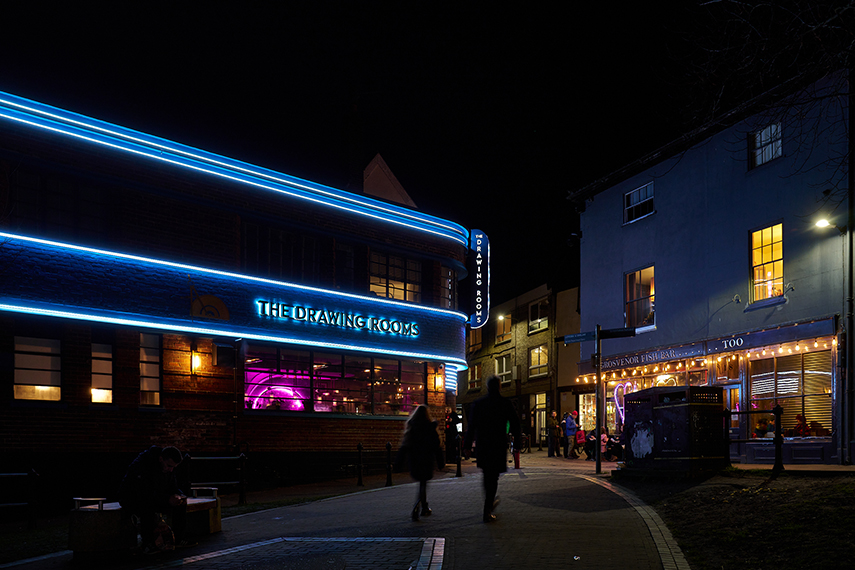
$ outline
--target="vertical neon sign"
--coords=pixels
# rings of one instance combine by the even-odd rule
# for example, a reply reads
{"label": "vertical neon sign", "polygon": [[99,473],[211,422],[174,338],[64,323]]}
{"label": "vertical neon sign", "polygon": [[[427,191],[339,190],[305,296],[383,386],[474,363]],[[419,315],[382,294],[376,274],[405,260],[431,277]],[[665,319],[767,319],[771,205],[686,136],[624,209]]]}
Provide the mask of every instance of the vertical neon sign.
{"label": "vertical neon sign", "polygon": [[473,229],[470,233],[470,251],[472,283],[472,306],[474,310],[469,320],[470,328],[476,329],[485,325],[489,318],[490,300],[490,255],[489,240],[484,232]]}

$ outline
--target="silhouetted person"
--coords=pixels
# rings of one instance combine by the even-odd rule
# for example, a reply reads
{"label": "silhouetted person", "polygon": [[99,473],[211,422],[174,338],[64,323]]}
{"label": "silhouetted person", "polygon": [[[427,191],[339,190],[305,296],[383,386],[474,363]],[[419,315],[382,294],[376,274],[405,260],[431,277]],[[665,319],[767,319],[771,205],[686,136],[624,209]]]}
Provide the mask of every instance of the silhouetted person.
{"label": "silhouetted person", "polygon": [[441,468],[445,466],[437,428],[437,422],[433,421],[426,405],[419,405],[408,420],[402,438],[402,442],[396,458],[396,467],[399,472],[405,462],[408,466],[411,477],[419,482],[419,493],[411,514],[412,520],[417,522],[419,515],[426,516],[432,512],[428,505],[426,494],[426,484],[433,476],[434,471],[437,467]]}
{"label": "silhouetted person", "polygon": [[171,513],[173,518],[173,531],[177,547],[193,545],[183,535],[185,525],[187,498],[179,488],[173,471],[183,459],[177,448],[152,446],[138,455],[129,467],[120,487],[119,497],[121,506],[138,517],[144,552],[160,550],[160,546],[156,544],[155,529],[163,524],[161,514]]}
{"label": "silhouetted person", "polygon": [[500,377],[492,375],[486,380],[488,395],[475,401],[471,414],[467,436],[467,442],[476,441],[477,451],[477,466],[482,469],[485,495],[484,499],[483,522],[492,522],[497,519],[492,513],[495,506],[499,475],[507,470],[508,425],[515,441],[521,441],[520,423],[512,403],[500,395]]}

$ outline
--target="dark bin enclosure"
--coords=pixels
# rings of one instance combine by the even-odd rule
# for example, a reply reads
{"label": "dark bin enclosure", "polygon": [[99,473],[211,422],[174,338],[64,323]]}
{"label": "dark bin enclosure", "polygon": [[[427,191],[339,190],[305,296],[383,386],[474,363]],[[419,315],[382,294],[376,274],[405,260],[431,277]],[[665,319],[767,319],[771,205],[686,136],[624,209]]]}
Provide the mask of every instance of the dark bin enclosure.
{"label": "dark bin enclosure", "polygon": [[687,387],[663,387],[651,388],[630,394],[625,397],[625,466],[630,469],[652,470],[676,472],[696,472],[720,470],[729,464],[727,441],[724,424],[724,396],[722,387],[691,386]]}

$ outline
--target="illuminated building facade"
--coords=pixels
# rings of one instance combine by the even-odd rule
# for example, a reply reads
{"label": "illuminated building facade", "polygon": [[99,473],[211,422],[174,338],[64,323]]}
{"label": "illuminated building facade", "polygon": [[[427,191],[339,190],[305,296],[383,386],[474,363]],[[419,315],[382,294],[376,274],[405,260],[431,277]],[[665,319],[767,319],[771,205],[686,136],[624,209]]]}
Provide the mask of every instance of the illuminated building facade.
{"label": "illuminated building facade", "polygon": [[[565,345],[555,339],[579,331],[578,288],[555,292],[545,284],[512,299],[493,305],[489,319],[482,327],[469,330],[467,334],[467,353],[469,368],[459,373],[457,403],[462,409],[466,428],[473,401],[487,394],[485,379],[494,374],[500,377],[501,394],[511,400],[519,414],[524,432],[529,434],[532,446],[546,446],[547,415],[554,409],[561,417],[566,412],[581,409],[595,386],[576,383],[579,345]],[[582,421],[593,425],[593,416],[586,418],[583,413]]]}
{"label": "illuminated building facade", "polygon": [[386,442],[398,442],[405,418],[419,404],[427,403],[442,417],[447,397],[453,399],[457,369],[465,368],[465,327],[468,316],[457,308],[457,281],[465,276],[470,231],[456,224],[395,203],[338,190],[0,92],[0,364],[3,454],[22,469],[34,467],[44,475],[67,467],[69,455],[92,458],[105,479],[124,469],[129,458],[151,444],[174,445],[192,454],[222,455],[239,449],[251,451],[250,471],[267,471],[274,483],[341,476],[340,464],[353,462],[358,444],[385,457]]}
{"label": "illuminated building facade", "polygon": [[[846,259],[852,235],[814,226],[822,215],[838,216],[831,222],[845,227],[847,171],[828,168],[837,158],[847,156],[846,98],[816,97],[822,103],[794,112],[798,105],[783,104],[785,112],[732,116],[727,127],[715,126],[686,137],[570,196],[581,212],[581,331],[633,327],[637,336],[602,341],[602,362],[609,430],[621,430],[624,421],[623,394],[653,386],[721,386],[728,410],[738,411],[783,409],[784,463],[836,463],[849,461],[851,444],[851,386],[847,387],[845,348],[846,289],[852,286]],[[772,417],[771,413],[734,415],[729,426],[732,439],[749,440],[731,445],[731,460],[745,463],[773,463],[773,434],[757,424]],[[581,343],[581,380],[594,382],[593,342]],[[810,88],[821,95],[825,86],[821,83]]]}

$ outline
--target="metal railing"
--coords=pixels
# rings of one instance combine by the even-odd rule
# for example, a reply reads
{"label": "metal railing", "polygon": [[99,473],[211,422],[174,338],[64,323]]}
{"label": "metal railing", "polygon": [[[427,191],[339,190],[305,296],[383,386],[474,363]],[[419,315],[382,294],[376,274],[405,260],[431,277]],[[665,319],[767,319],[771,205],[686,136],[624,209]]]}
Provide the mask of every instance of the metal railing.
{"label": "metal railing", "polygon": [[[208,487],[231,486],[237,486],[239,490],[239,500],[238,504],[242,505],[246,504],[246,465],[247,457],[243,452],[236,456],[206,457],[193,457],[186,453],[183,460],[188,462],[186,467],[190,482],[192,487]],[[225,478],[228,480],[200,481],[193,480],[193,474],[190,470],[191,465],[198,462],[209,463],[213,462],[226,463],[232,462],[236,463],[233,471],[228,474],[234,473],[235,478]],[[214,477],[206,477],[211,480]]]}
{"label": "metal railing", "polygon": [[780,405],[776,405],[772,410],[759,410],[733,411],[726,408],[724,412],[725,422],[725,437],[728,451],[725,455],[729,458],[729,453],[730,445],[734,443],[747,443],[752,442],[756,443],[758,439],[734,439],[730,437],[730,432],[731,420],[733,415],[767,414],[771,412],[775,418],[775,434],[773,440],[775,452],[775,462],[772,470],[774,475],[784,471],[782,447],[783,449],[783,438],[781,430],[781,420],[783,409]]}

